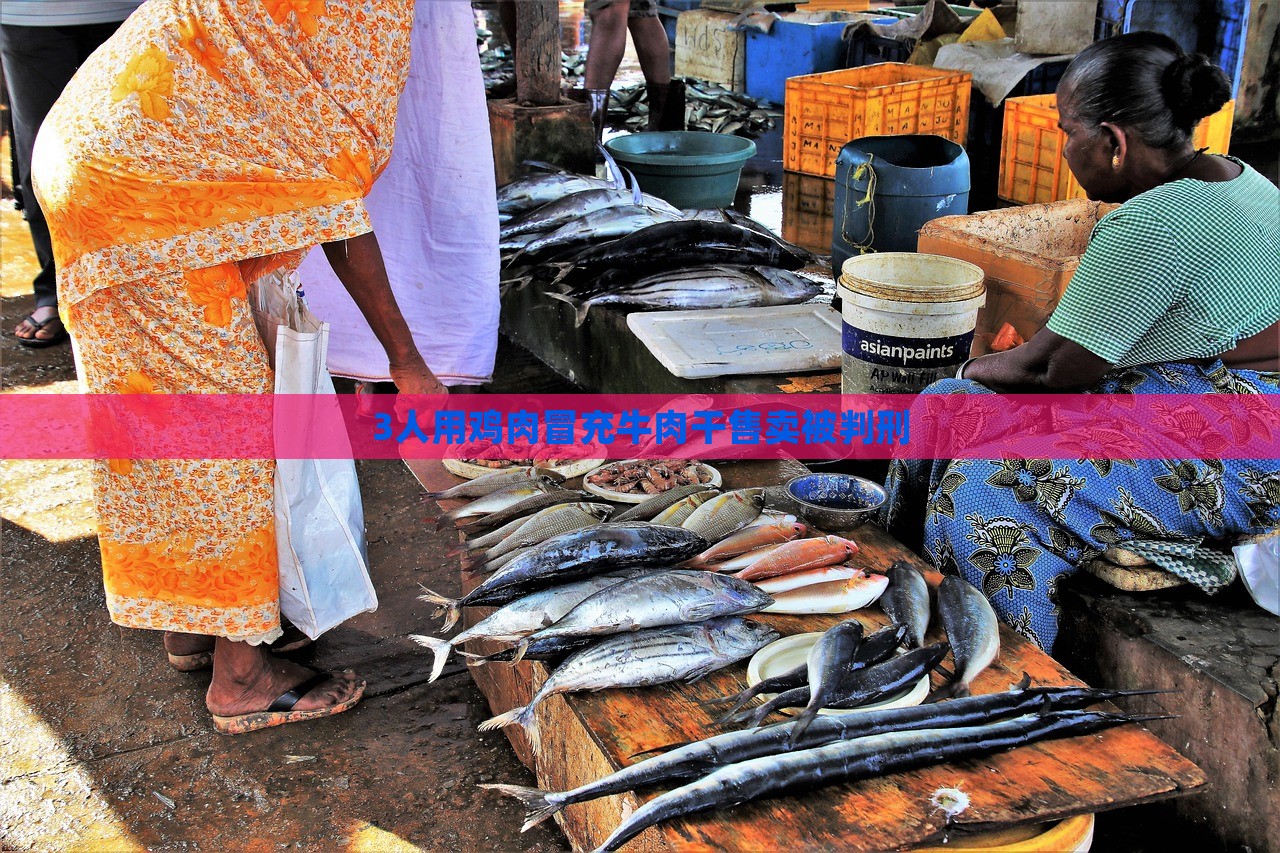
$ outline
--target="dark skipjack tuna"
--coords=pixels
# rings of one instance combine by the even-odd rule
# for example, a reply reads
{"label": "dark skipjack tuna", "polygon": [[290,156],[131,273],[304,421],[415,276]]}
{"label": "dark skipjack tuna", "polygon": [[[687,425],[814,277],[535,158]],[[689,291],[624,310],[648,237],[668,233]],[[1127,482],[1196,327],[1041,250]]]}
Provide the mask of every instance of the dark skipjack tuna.
{"label": "dark skipjack tuna", "polygon": [[422,599],[439,605],[447,614],[445,629],[451,627],[457,620],[461,607],[479,605],[494,606],[504,604],[536,590],[577,578],[634,566],[671,566],[705,549],[709,544],[703,537],[684,529],[640,523],[625,524],[609,523],[582,529],[551,538],[522,554],[489,576],[475,589],[458,599],[452,599],[424,589]]}
{"label": "dark skipjack tuna", "polygon": [[1026,715],[987,725],[921,729],[839,741],[819,747],[748,760],[726,766],[693,783],[653,798],[630,815],[594,853],[615,851],[646,828],[674,818],[838,783],[871,778],[959,759],[991,754],[1047,739],[1077,736],[1152,718],[1088,711],[1054,711],[1039,715]]}
{"label": "dark skipjack tuna", "polygon": [[725,766],[757,758],[821,746],[825,744],[891,732],[971,726],[1038,711],[1078,709],[1122,696],[1147,694],[1155,691],[1120,691],[1078,687],[1028,687],[1029,679],[1025,675],[1022,683],[1003,693],[969,697],[944,703],[818,717],[801,736],[794,735],[794,724],[789,723],[765,729],[730,732],[678,747],[662,755],[636,763],[600,779],[564,792],[545,792],[535,788],[501,784],[480,785],[519,798],[529,810],[522,830],[528,829],[569,805],[642,788],[668,784],[675,780],[701,777]]}
{"label": "dark skipjack tuna", "polygon": [[912,649],[923,645],[930,618],[930,602],[928,586],[921,572],[905,561],[899,560],[894,563],[886,573],[891,583],[879,599],[880,606],[893,621],[908,626],[907,645]]}

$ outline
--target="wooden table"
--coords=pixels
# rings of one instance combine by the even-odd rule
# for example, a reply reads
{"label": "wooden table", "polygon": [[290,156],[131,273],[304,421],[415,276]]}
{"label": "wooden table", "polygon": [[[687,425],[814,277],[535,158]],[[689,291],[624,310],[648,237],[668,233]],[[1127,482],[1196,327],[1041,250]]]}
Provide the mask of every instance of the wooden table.
{"label": "wooden table", "polygon": [[[1036,744],[998,755],[822,789],[808,794],[748,804],[730,811],[700,815],[651,828],[629,843],[625,850],[823,850],[876,851],[909,848],[943,838],[946,815],[932,807],[930,797],[939,787],[960,787],[972,800],[952,825],[960,829],[986,829],[1047,821],[1173,797],[1205,783],[1199,769],[1142,727],[1129,725],[1097,734]],[[504,729],[523,763],[532,768],[542,788],[561,790],[589,782],[632,763],[631,756],[660,746],[696,740],[721,731],[698,701],[736,692],[746,686],[744,663],[717,672],[695,685],[678,684],[549,698],[535,712],[542,739],[542,753],[535,757],[519,727]],[[1000,657],[974,682],[974,694],[1002,691],[1028,673],[1037,686],[1083,683],[1028,641],[1002,625]],[[569,807],[557,818],[575,850],[597,847],[629,812],[658,793],[653,790],[605,798]],[[496,713],[527,703],[548,673],[539,661],[471,668],[473,677]],[[852,535],[862,547],[853,563],[881,571],[900,558],[914,563],[935,586],[941,576],[877,526],[865,525]],[[797,463],[745,462],[720,465],[726,488],[779,484],[804,468]],[[758,616],[785,635],[827,629],[844,616]],[[434,460],[407,463],[426,489],[437,489],[458,482]],[[878,607],[857,612],[869,632],[888,622]],[[492,611],[472,607],[465,614],[470,624]],[[930,643],[946,638],[936,623],[929,632]],[[1164,697],[1166,707],[1176,712],[1178,697]]]}

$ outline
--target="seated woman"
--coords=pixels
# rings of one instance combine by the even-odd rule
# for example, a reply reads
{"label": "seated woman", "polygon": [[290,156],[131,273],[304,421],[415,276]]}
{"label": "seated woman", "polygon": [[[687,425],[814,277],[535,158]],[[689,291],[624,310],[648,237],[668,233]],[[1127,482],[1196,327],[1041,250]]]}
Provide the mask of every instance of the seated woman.
{"label": "seated woman", "polygon": [[[1201,55],[1186,55],[1170,38],[1152,33],[1134,33],[1095,43],[1073,60],[1058,88],[1058,105],[1068,165],[1091,199],[1124,203],[1098,223],[1080,265],[1046,327],[1021,347],[968,361],[956,379],[935,383],[926,393],[1065,392],[1140,394],[1278,394],[1280,386],[1280,190],[1240,160],[1193,150],[1190,137],[1197,122],[1221,109],[1231,94],[1226,76]],[[1280,519],[1280,460],[895,461],[889,471],[884,525],[945,572],[959,573],[985,593],[1004,621],[1049,651],[1057,635],[1056,585],[1076,568],[1117,543],[1212,592],[1235,576],[1229,556],[1199,546],[1205,539],[1223,539],[1274,527]]]}

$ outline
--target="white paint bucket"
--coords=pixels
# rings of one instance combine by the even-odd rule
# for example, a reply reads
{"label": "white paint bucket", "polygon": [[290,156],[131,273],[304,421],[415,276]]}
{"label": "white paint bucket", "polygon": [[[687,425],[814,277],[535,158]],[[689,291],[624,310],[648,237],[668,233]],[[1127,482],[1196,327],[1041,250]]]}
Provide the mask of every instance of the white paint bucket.
{"label": "white paint bucket", "polygon": [[984,272],[977,265],[943,256],[914,253],[872,253],[847,259],[838,282],[838,293],[842,300],[842,392],[848,394],[917,393],[937,379],[951,378],[970,353],[978,309],[985,303]]}

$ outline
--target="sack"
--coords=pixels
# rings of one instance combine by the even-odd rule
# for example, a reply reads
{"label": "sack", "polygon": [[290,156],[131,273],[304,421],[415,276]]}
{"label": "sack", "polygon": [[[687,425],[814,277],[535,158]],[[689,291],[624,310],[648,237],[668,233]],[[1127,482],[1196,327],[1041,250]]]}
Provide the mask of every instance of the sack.
{"label": "sack", "polygon": [[[377,599],[368,570],[362,506],[353,458],[341,459],[277,459],[275,479],[275,511],[281,614],[313,639],[346,619],[377,608]],[[326,365],[328,326],[315,317],[299,299],[297,277],[274,272],[258,280],[250,289],[249,299],[255,322],[275,368],[275,394],[325,394],[317,401],[334,401],[335,390]],[[281,435],[282,425],[277,421],[276,434]]]}

